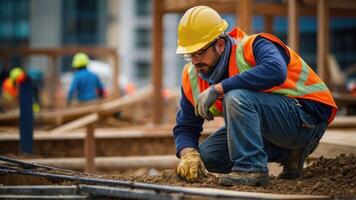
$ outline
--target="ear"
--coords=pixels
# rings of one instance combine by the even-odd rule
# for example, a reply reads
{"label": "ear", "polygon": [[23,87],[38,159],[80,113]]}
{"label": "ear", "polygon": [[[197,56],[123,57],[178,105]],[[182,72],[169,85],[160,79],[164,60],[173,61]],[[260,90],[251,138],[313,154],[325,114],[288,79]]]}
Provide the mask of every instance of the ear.
{"label": "ear", "polygon": [[225,47],[225,43],[224,39],[220,38],[216,43],[215,47],[216,51],[220,54],[224,52]]}

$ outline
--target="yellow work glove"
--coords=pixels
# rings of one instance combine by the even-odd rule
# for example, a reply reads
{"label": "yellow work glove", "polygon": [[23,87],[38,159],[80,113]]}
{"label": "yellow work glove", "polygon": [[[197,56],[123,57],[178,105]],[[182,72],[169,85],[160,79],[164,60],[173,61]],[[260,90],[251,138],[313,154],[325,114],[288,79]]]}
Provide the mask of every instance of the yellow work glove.
{"label": "yellow work glove", "polygon": [[40,110],[40,105],[37,103],[33,103],[32,108],[33,108],[33,112],[36,113],[38,113]]}
{"label": "yellow work glove", "polygon": [[177,174],[183,179],[189,182],[197,182],[199,177],[200,178],[205,177],[206,175],[205,168],[200,156],[199,152],[195,149],[192,149],[187,152],[181,156],[181,159],[178,165],[177,170]]}

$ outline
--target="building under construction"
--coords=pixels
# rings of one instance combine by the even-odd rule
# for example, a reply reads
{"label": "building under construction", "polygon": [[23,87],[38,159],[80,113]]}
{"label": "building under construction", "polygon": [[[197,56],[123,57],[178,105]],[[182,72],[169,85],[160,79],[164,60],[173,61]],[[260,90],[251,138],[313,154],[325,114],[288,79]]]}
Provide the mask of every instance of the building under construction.
{"label": "building under construction", "polygon": [[[0,100],[0,199],[105,199],[110,198],[125,199],[356,199],[356,76],[356,3],[352,0],[169,0],[137,0],[133,1],[101,0],[1,0],[0,5],[0,63],[2,87],[2,96]],[[264,32],[274,34],[302,56],[329,88],[338,108],[337,116],[329,125],[317,148],[305,161],[303,174],[295,180],[278,179],[283,167],[275,163],[268,164],[270,182],[267,186],[236,186],[228,187],[219,185],[219,174],[210,173],[196,183],[188,183],[175,173],[180,160],[177,156],[173,132],[176,122],[176,113],[180,108],[182,71],[186,61],[176,54],[178,22],[188,9],[199,5],[208,6],[216,10],[228,23],[228,31],[237,26],[249,34]],[[87,102],[68,103],[67,93],[74,78],[72,57],[79,52],[85,52],[91,60],[84,66],[99,77],[105,88],[103,98]],[[21,67],[32,80],[37,89],[39,107],[35,109],[31,103],[32,116],[25,117],[24,95],[20,94],[15,98],[6,98],[3,83],[15,67]],[[204,140],[225,124],[224,118],[216,118],[211,121],[205,121],[199,142]]]}

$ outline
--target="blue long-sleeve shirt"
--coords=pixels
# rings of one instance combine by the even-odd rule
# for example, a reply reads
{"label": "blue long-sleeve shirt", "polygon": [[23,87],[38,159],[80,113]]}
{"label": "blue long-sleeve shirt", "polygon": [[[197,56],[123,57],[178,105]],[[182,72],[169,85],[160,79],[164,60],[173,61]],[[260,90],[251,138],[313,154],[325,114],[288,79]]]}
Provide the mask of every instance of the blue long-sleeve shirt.
{"label": "blue long-sleeve shirt", "polygon": [[81,69],[79,69],[74,75],[67,97],[67,102],[70,103],[72,99],[76,96],[76,97],[80,102],[89,101],[97,99],[99,95],[102,95],[103,90],[103,86],[98,77],[98,76],[89,71],[85,68]]}
{"label": "blue long-sleeve shirt", "polygon": [[[283,47],[264,38],[258,36],[253,43],[253,52],[255,57],[256,63],[255,67],[243,73],[224,79],[221,83],[225,93],[234,89],[246,89],[255,91],[259,91],[271,88],[278,85],[282,84],[285,80],[287,76],[287,66],[289,62],[289,58]],[[180,109],[177,114],[176,121],[176,125],[173,130],[173,133],[175,138],[177,157],[182,149],[188,147],[197,148],[202,126],[204,119],[200,117],[195,116],[194,107],[184,95],[183,89],[181,89],[181,94]],[[318,121],[327,121],[331,113],[332,108],[323,104],[309,100],[299,100],[303,107],[305,109],[317,116]]]}

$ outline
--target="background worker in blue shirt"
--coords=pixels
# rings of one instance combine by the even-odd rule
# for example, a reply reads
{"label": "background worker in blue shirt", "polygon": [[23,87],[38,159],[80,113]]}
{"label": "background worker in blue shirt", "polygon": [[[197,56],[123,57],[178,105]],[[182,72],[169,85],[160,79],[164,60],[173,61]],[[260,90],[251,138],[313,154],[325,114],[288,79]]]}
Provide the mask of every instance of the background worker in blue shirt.
{"label": "background worker in blue shirt", "polygon": [[103,86],[98,76],[91,72],[86,69],[90,61],[88,56],[84,53],[80,52],[75,55],[72,62],[72,67],[77,70],[74,75],[73,80],[70,87],[67,98],[67,104],[69,105],[74,97],[80,102],[86,102],[98,99],[99,98],[103,98],[104,90]]}

